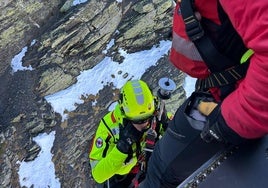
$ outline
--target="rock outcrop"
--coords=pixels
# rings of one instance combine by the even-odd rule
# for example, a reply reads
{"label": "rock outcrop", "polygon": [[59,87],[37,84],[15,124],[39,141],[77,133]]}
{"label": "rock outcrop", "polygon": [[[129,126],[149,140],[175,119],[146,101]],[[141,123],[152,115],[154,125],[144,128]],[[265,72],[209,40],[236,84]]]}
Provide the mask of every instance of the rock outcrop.
{"label": "rock outcrop", "polygon": [[[76,110],[68,113],[69,119],[63,122],[60,115],[54,112],[51,106],[43,97],[64,89],[75,83],[80,72],[94,67],[106,56],[112,57],[114,61],[122,62],[123,58],[119,53],[119,49],[123,49],[129,53],[149,49],[161,40],[170,40],[171,34],[171,22],[174,4],[172,0],[135,1],[127,0],[120,1],[108,0],[104,1],[92,0],[72,7],[72,1],[15,1],[7,0],[0,3],[1,16],[0,37],[0,131],[0,168],[1,174],[0,179],[1,187],[19,187],[17,161],[29,161],[34,159],[40,150],[39,146],[34,142],[32,138],[42,132],[56,131],[56,137],[53,148],[53,161],[55,165],[56,174],[60,181],[62,187],[95,187],[90,174],[90,169],[88,159],[88,151],[91,140],[99,120],[108,110],[109,105],[117,99],[118,90],[108,85],[95,96],[85,96],[84,103],[77,106]],[[167,101],[168,109],[174,112],[181,102],[186,98],[182,86],[184,75],[172,66],[168,61],[168,56],[163,56],[156,65],[148,69],[142,77],[156,91],[159,78],[169,76],[176,82],[177,86],[171,101]],[[20,71],[12,73],[10,66],[11,59],[25,47],[27,47],[27,52],[23,58],[23,66],[31,66],[33,71]],[[113,45],[106,51],[107,45],[112,41]],[[97,101],[96,105],[92,106],[92,101]]]}

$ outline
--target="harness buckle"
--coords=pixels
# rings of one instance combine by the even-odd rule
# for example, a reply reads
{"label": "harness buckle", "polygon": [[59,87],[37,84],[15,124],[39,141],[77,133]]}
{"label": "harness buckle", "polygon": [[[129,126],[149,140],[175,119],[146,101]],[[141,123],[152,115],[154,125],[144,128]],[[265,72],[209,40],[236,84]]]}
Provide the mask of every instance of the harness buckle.
{"label": "harness buckle", "polygon": [[192,15],[184,19],[186,30],[186,32],[188,36],[191,40],[192,41],[198,40],[199,39],[204,36],[204,31],[200,23],[197,19],[197,18]]}

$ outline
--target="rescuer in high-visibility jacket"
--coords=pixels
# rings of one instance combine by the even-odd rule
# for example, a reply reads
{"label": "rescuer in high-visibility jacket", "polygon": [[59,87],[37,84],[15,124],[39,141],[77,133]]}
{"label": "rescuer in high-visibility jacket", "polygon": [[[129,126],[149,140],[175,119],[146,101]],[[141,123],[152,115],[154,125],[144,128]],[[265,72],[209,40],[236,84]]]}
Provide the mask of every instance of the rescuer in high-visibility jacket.
{"label": "rescuer in high-visibility jacket", "polygon": [[[134,81],[129,81],[122,87],[117,105],[116,105],[114,110],[105,115],[101,120],[95,134],[89,154],[91,169],[93,178],[97,182],[99,187],[114,187],[118,188],[123,187],[127,187],[131,184],[135,187],[141,177],[137,177],[140,171],[145,171],[145,164],[148,157],[153,148],[155,143],[161,136],[165,130],[171,116],[169,113],[169,119],[165,109],[159,118],[159,112],[158,107],[159,101],[152,93],[147,84],[141,80],[132,80]],[[136,184],[133,180],[137,180]]]}

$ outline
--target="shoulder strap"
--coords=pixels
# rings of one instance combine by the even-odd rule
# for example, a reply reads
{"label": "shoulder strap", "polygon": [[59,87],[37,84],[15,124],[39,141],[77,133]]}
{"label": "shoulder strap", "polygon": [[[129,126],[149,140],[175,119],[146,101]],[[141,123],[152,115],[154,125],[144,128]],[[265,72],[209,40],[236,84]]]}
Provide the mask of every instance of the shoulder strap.
{"label": "shoulder strap", "polygon": [[[189,38],[195,45],[204,61],[209,69],[211,73],[208,78],[203,79],[199,79],[196,84],[196,90],[207,91],[207,89],[214,87],[220,88],[221,92],[220,96],[222,100],[231,92],[235,89],[235,83],[246,75],[249,63],[239,64],[239,61],[242,55],[247,52],[247,48],[243,44],[242,40],[233,27],[228,17],[222,8],[219,1],[217,9],[218,10],[219,18],[222,22],[221,29],[221,33],[225,33],[228,32],[227,35],[219,36],[224,38],[213,39],[224,41],[226,45],[219,51],[214,44],[214,42],[218,43],[220,41],[213,41],[209,36],[208,31],[204,30],[201,23],[195,15],[194,8],[194,0],[182,0],[180,4],[181,14],[185,23],[186,32]],[[213,24],[212,22],[205,18],[202,18],[202,24]]]}
{"label": "shoulder strap", "polygon": [[[207,65],[211,72],[219,72],[234,65],[234,63],[227,57],[219,52],[213,44],[211,40],[207,35],[202,26],[200,22],[195,15],[193,5],[194,7],[194,0],[182,0],[180,5],[181,9],[181,13],[185,23],[186,31],[187,34],[190,39],[195,45],[204,61]],[[216,62],[216,67],[215,65]]]}

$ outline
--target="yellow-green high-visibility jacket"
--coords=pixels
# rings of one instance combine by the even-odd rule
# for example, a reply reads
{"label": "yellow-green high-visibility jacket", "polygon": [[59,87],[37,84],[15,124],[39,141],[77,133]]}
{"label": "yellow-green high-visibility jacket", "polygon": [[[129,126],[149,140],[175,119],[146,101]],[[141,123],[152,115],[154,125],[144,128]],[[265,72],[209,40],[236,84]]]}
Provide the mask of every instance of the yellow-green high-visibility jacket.
{"label": "yellow-green high-visibility jacket", "polygon": [[[123,116],[120,110],[119,105],[117,105],[114,110],[115,111],[110,112],[104,116],[100,122],[98,127],[94,138],[92,144],[89,154],[91,169],[94,180],[98,183],[102,183],[109,179],[115,175],[124,175],[128,174],[131,170],[138,162],[136,155],[136,146],[137,145],[133,144],[133,155],[129,162],[125,163],[126,158],[127,159],[128,155],[121,152],[115,147],[116,143],[119,138],[119,124],[122,124],[123,120]],[[142,150],[145,146],[145,139],[146,135],[145,134],[141,140],[140,146]],[[161,127],[160,134],[164,132]]]}

